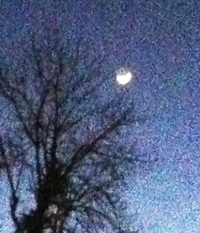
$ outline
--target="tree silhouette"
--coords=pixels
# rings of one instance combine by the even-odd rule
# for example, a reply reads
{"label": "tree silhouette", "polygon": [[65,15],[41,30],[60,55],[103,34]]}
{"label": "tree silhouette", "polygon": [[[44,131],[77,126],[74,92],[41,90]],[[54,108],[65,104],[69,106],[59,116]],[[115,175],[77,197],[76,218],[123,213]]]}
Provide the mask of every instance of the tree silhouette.
{"label": "tree silhouette", "polygon": [[[133,102],[125,103],[119,93],[114,96],[104,96],[103,101],[101,96],[102,86],[106,84],[107,78],[102,76],[102,64],[104,57],[94,54],[88,49],[92,46],[90,41],[86,41],[82,35],[77,38],[75,45],[70,45],[71,41],[64,46],[59,40],[60,36],[56,28],[52,31],[45,25],[43,41],[37,33],[31,32],[26,46],[20,58],[8,67],[2,65],[0,79],[0,92],[3,109],[1,119],[0,149],[2,169],[6,172],[10,187],[10,213],[17,232],[37,233],[48,232],[98,232],[109,227],[110,231],[123,232],[119,227],[118,220],[120,208],[120,189],[123,185],[128,172],[132,172],[137,159],[132,148],[131,152],[119,143],[122,126],[135,122]],[[22,195],[19,190],[24,186],[25,181],[26,185],[23,192],[31,192],[35,201],[35,206],[27,212],[21,211],[21,203]]]}

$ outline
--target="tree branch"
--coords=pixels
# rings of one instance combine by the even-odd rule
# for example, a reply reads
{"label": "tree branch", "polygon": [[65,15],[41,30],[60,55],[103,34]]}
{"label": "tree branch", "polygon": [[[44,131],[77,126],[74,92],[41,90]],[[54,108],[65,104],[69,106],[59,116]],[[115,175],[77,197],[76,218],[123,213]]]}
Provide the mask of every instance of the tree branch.
{"label": "tree branch", "polygon": [[11,216],[15,225],[17,229],[21,229],[21,227],[18,219],[16,213],[19,199],[17,195],[18,184],[15,189],[14,184],[14,182],[11,174],[11,170],[8,162],[7,159],[4,147],[3,146],[3,141],[1,135],[0,137],[0,151],[2,156],[5,163],[7,176],[8,176],[8,179],[11,190],[10,204],[11,212]]}

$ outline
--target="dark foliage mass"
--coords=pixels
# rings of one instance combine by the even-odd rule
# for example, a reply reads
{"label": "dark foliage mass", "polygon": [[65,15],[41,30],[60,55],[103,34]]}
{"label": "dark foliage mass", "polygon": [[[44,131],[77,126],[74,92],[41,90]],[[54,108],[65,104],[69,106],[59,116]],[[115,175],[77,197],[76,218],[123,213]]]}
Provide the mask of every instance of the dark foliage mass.
{"label": "dark foliage mass", "polygon": [[[38,233],[43,232],[101,232],[106,229],[106,232],[130,232],[128,221],[128,216],[124,214],[125,204],[121,199],[122,195],[122,188],[126,184],[125,179],[129,172],[133,172],[136,159],[133,148],[130,152],[120,141],[120,135],[125,125],[129,125],[135,121],[133,101],[124,102],[129,90],[118,90],[111,77],[114,68],[108,69],[104,64],[105,55],[96,50],[99,42],[81,34],[73,40],[70,29],[64,43],[61,39],[64,35],[56,19],[60,18],[55,9],[50,6],[53,22],[43,14],[41,29],[38,23],[40,12],[37,17],[29,12],[33,24],[31,29],[27,31],[26,37],[19,42],[17,58],[13,54],[13,62],[2,62],[0,77],[1,119],[0,147],[1,161],[1,170],[7,174],[8,181],[10,188],[10,214],[15,226],[16,232]],[[28,192],[32,194],[35,204],[33,208],[23,211],[22,199]],[[37,11],[32,5],[32,10]],[[107,86],[112,84],[113,88]]]}

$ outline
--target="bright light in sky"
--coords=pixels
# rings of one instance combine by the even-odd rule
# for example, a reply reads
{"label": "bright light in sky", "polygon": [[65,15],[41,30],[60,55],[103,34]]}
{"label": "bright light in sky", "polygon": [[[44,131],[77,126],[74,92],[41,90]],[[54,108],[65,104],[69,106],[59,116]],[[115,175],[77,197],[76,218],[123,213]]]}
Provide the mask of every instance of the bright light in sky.
{"label": "bright light in sky", "polygon": [[125,85],[129,83],[132,77],[131,73],[129,72],[124,72],[126,71],[122,72],[118,74],[117,75],[117,82],[122,85]]}

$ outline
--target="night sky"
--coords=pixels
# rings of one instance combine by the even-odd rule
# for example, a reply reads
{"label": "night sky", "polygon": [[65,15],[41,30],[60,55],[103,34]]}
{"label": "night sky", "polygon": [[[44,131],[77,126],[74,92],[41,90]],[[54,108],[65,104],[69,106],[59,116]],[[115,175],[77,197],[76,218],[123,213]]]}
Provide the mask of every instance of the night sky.
{"label": "night sky", "polygon": [[[128,178],[129,185],[126,189],[126,198],[130,207],[127,211],[131,213],[133,226],[137,227],[141,233],[152,233],[157,232],[168,233],[172,232],[183,233],[200,232],[200,152],[199,148],[200,142],[200,74],[199,70],[200,64],[200,3],[194,0],[168,0],[146,1],[148,0],[122,1],[115,0],[107,1],[83,1],[67,4],[60,1],[57,12],[50,2],[38,4],[38,9],[43,9],[46,16],[52,15],[51,27],[55,26],[57,19],[60,23],[60,27],[63,31],[63,36],[59,38],[63,41],[69,36],[74,39],[71,43],[76,40],[81,32],[83,37],[91,42],[97,57],[103,57],[101,74],[107,77],[102,89],[99,99],[108,98],[118,95],[115,79],[115,72],[121,67],[128,67],[135,76],[128,87],[127,98],[134,99],[136,116],[144,118],[144,122],[139,121],[124,129],[121,141],[130,147],[136,143],[136,150],[141,159],[146,162],[142,167],[138,165],[136,176]],[[19,1],[2,1],[0,8],[0,63],[9,63],[9,59],[20,57],[20,41],[28,41],[27,36],[29,32],[38,29],[39,34],[41,20],[39,10],[37,18],[31,17],[37,11],[32,4],[26,4]],[[0,192],[3,197],[0,201],[0,210],[4,208],[8,193],[5,182],[2,184]],[[7,215],[1,212],[0,217],[0,232],[8,232],[9,224],[5,219]],[[65,27],[70,28],[67,35],[64,30]],[[33,24],[32,18],[36,19]]]}

